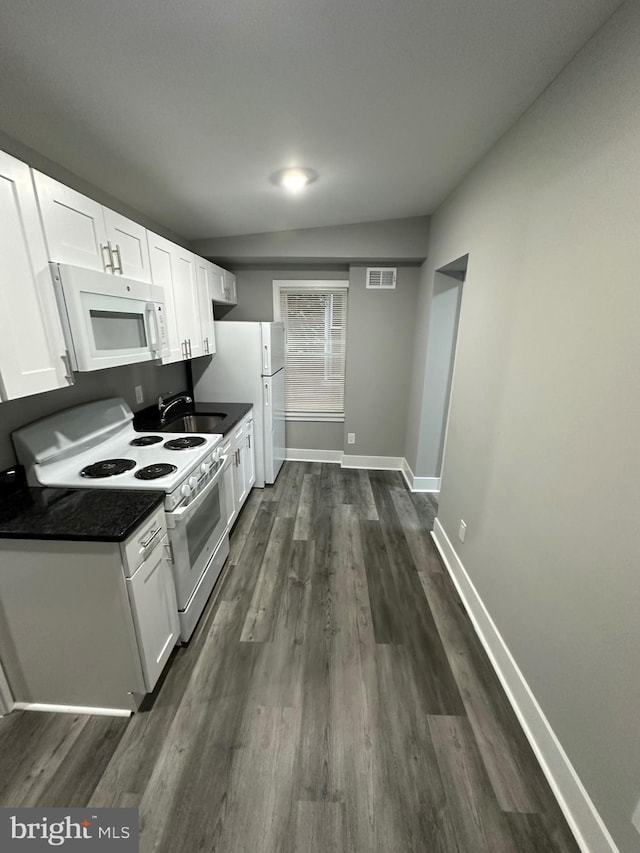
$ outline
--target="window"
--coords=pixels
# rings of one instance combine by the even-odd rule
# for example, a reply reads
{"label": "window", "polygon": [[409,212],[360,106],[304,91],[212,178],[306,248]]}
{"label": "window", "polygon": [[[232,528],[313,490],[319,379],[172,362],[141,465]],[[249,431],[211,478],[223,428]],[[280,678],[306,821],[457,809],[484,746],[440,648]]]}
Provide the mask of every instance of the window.
{"label": "window", "polygon": [[285,408],[287,420],[343,421],[348,285],[348,281],[274,281],[274,317],[285,324],[285,379],[286,387]]}

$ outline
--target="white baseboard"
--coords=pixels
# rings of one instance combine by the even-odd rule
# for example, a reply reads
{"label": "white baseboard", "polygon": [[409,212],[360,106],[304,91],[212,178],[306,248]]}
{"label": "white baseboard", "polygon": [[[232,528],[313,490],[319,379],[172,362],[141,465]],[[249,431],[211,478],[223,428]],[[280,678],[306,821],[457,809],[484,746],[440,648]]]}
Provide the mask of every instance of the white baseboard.
{"label": "white baseboard", "polygon": [[358,468],[384,470],[402,470],[403,457],[371,456],[347,455],[342,456],[341,467],[346,468]]}
{"label": "white baseboard", "polygon": [[573,833],[583,853],[619,853],[618,849],[543,712],[457,554],[441,523],[436,518],[432,536],[487,654]]}
{"label": "white baseboard", "polygon": [[78,715],[98,715],[124,717],[131,716],[132,711],[127,709],[105,708],[86,706],[76,706],[42,703],[15,702],[12,710],[23,710],[45,712],[77,714]]}
{"label": "white baseboard", "polygon": [[287,448],[285,451],[285,459],[288,461],[297,461],[312,462],[317,461],[322,462],[341,463],[343,456],[343,452],[335,450],[302,449],[298,448]]}
{"label": "white baseboard", "polygon": [[412,492],[421,492],[438,493],[440,490],[441,478],[423,477],[416,477],[405,457],[402,461],[402,472],[405,480],[409,488]]}

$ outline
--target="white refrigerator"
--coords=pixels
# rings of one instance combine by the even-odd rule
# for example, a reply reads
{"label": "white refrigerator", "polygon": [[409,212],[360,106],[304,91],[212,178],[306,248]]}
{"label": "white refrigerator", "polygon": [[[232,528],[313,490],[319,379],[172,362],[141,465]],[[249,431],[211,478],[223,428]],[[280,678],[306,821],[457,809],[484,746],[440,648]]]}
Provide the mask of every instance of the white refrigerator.
{"label": "white refrigerator", "polygon": [[195,403],[236,402],[253,404],[256,465],[256,486],[261,487],[274,482],[285,458],[285,391],[284,368],[284,323],[215,321],[216,352],[212,359],[194,359],[191,364]]}

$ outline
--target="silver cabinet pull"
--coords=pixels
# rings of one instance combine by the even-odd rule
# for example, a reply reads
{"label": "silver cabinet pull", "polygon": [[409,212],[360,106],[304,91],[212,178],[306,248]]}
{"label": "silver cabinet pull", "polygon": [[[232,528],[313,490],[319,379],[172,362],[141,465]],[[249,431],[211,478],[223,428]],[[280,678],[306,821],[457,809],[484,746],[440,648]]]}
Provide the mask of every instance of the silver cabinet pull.
{"label": "silver cabinet pull", "polygon": [[112,249],[113,258],[117,258],[118,262],[118,266],[116,268],[114,260],[114,265],[113,269],[114,273],[123,274],[123,268],[121,256],[121,252],[119,244],[116,244]]}
{"label": "silver cabinet pull", "polygon": [[187,359],[187,343],[184,339],[181,343],[181,347],[183,359]]}
{"label": "silver cabinet pull", "polygon": [[67,380],[68,384],[73,385],[74,383],[72,372],[70,364],[70,359],[68,351],[66,351],[60,355],[65,369],[65,379]]}
{"label": "silver cabinet pull", "polygon": [[143,549],[147,548],[149,544],[153,541],[156,536],[162,531],[163,527],[159,527],[150,531],[146,539],[140,539],[140,544]]}
{"label": "silver cabinet pull", "polygon": [[247,443],[249,448],[251,448],[251,437],[250,433],[247,437]]}
{"label": "silver cabinet pull", "polygon": [[114,272],[113,258],[111,253],[111,249],[110,244],[100,244],[100,249],[102,254],[103,264],[106,271]]}

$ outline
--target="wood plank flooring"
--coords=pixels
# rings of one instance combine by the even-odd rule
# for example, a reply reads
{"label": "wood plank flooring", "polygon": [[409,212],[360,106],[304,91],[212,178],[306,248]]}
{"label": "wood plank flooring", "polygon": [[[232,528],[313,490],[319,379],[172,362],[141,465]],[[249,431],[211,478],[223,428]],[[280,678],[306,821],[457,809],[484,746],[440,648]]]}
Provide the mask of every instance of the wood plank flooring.
{"label": "wood plank flooring", "polygon": [[275,486],[252,492],[233,531],[229,564],[190,644],[176,650],[157,690],[131,720],[17,712],[0,720],[0,806],[139,806],[142,853],[327,853],[577,853],[578,849],[428,536],[437,508],[428,496],[409,494],[397,472],[346,470],[324,463],[286,463]]}

